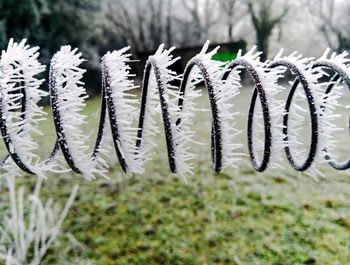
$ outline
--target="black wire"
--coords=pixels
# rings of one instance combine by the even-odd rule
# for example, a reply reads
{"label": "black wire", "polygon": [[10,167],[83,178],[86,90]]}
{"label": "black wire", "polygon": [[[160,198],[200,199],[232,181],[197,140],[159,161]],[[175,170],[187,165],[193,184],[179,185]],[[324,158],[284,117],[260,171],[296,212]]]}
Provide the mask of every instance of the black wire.
{"label": "black wire", "polygon": [[[318,131],[318,118],[317,109],[315,104],[314,97],[311,90],[308,82],[303,74],[299,70],[297,66],[283,59],[280,59],[269,64],[268,67],[273,68],[283,66],[290,70],[292,74],[297,77],[292,86],[287,99],[284,110],[283,119],[283,130],[285,145],[284,149],[288,160],[291,165],[295,170],[300,171],[304,171],[308,169],[312,164],[314,160],[317,150],[319,132]],[[295,92],[300,82],[304,90],[308,104],[311,121],[311,142],[309,152],[305,160],[300,164],[295,161],[291,152],[288,141],[288,129],[289,112]]]}
{"label": "black wire", "polygon": [[[237,59],[229,64],[227,70],[224,74],[222,79],[227,80],[232,70],[240,66],[245,68],[254,82],[254,88],[249,108],[247,131],[248,147],[250,158],[251,163],[254,169],[259,172],[263,172],[268,166],[270,160],[271,152],[272,139],[271,126],[271,121],[269,107],[268,102],[265,91],[261,83],[261,78],[257,72],[254,68],[250,63],[243,59]],[[257,98],[258,94],[260,99],[264,120],[264,128],[265,132],[264,147],[264,151],[262,161],[259,163],[256,158],[254,150],[253,134],[253,130],[254,112]]]}
{"label": "black wire", "polygon": [[[192,58],[187,64],[184,71],[183,77],[181,81],[180,88],[180,97],[178,103],[179,108],[182,112],[183,108],[184,100],[186,96],[186,90],[190,75],[195,66],[199,69],[204,81],[205,86],[208,92],[211,109],[212,115],[211,145],[212,165],[214,172],[220,172],[222,168],[222,149],[221,128],[221,124],[218,111],[218,106],[214,91],[214,87],[207,70],[205,66],[201,61],[196,58]],[[180,117],[175,124],[178,125],[182,122]]]}
{"label": "black wire", "polygon": [[[335,82],[339,80],[341,78],[346,84],[350,91],[350,78],[343,70],[339,68],[334,64],[331,63],[327,61],[326,61],[319,60],[314,63],[312,67],[315,68],[319,67],[323,68],[327,68],[335,72],[335,75],[334,75],[326,88],[325,93],[326,96],[325,101],[321,108],[323,110],[325,110],[326,106],[327,97],[332,91],[335,85]],[[337,162],[332,159],[330,154],[328,152],[325,156],[325,158],[330,166],[337,170],[346,170],[350,168],[350,159],[346,161],[342,162]],[[350,131],[350,117],[349,119],[349,133]],[[327,148],[323,151],[327,152]]]}

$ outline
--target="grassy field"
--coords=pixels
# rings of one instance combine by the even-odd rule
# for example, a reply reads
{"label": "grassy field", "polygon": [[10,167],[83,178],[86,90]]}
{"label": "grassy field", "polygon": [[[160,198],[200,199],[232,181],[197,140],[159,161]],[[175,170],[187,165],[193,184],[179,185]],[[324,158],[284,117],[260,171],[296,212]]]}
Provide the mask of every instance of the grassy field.
{"label": "grassy field", "polygon": [[[169,173],[164,146],[164,138],[159,136],[157,154],[149,164],[145,175],[130,177],[122,173],[117,163],[113,164],[110,174],[110,180],[100,179],[88,183],[78,175],[52,176],[46,181],[42,196],[49,195],[57,200],[65,200],[73,183],[81,183],[79,194],[63,226],[60,236],[45,259],[44,264],[99,264],[103,265],[122,264],[234,264],[238,265],[249,264],[349,264],[350,258],[350,179],[348,175],[325,167],[326,178],[321,178],[317,181],[307,176],[296,173],[287,166],[285,171],[268,170],[265,174],[258,174],[254,172],[247,158],[242,160],[238,169],[226,170],[219,174],[212,174],[210,163],[210,123],[209,112],[199,112],[194,126],[200,141],[207,144],[192,146],[197,155],[194,162],[195,174],[189,177],[188,185],[177,177]],[[54,141],[54,132],[51,120],[42,125],[47,136],[38,139],[42,147],[42,155],[48,154]],[[86,112],[90,117],[87,131],[97,126],[99,99],[89,100]],[[244,91],[237,103],[237,108],[246,113],[249,97],[248,91]],[[19,181],[28,185],[32,184],[32,178],[26,178]],[[243,114],[239,124],[244,130],[246,118]],[[349,143],[347,132],[342,132],[345,143]],[[209,104],[204,96],[200,103],[204,106]],[[343,144],[338,150],[348,150],[348,145]],[[245,142],[246,138],[244,133],[240,141]],[[343,120],[345,126],[346,116]],[[244,147],[243,152],[248,153]]]}

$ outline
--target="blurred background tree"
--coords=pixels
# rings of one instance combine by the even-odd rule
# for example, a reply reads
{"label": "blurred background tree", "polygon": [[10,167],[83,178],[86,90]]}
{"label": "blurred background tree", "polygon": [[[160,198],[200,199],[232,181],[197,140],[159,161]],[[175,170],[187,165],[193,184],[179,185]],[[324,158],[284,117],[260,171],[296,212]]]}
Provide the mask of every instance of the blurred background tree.
{"label": "blurred background tree", "polygon": [[1,40],[0,44],[2,49],[6,47],[8,40],[12,37],[18,40],[24,38],[28,38],[29,42],[41,46],[42,59],[47,63],[53,53],[57,51],[61,45],[68,44],[78,47],[85,53],[86,52],[90,55],[94,54],[95,49],[90,47],[95,45],[96,38],[98,34],[100,19],[100,5],[98,0],[72,0],[68,1],[62,0],[0,0],[0,6],[1,28]]}
{"label": "blurred background tree", "polygon": [[256,36],[256,43],[259,50],[263,52],[262,55],[262,60],[266,60],[268,55],[270,38],[274,30],[278,25],[282,23],[288,13],[289,7],[288,2],[284,0],[283,9],[281,12],[276,15],[273,14],[273,11],[276,6],[276,1],[272,0],[256,1],[251,0],[247,0],[247,4],[248,10],[251,20]]}
{"label": "blurred background tree", "polygon": [[1,23],[0,44],[2,49],[6,47],[8,39],[12,37],[16,38],[21,38],[24,36],[29,36],[31,32],[35,30],[40,24],[41,14],[41,10],[43,7],[44,2],[31,0],[32,1],[24,0],[0,0],[0,19]]}
{"label": "blurred background tree", "polygon": [[[90,71],[95,72],[98,70],[98,64],[99,58],[98,51],[100,35],[101,11],[99,0],[72,0],[68,1],[62,0],[0,0],[0,45],[1,49],[5,49],[9,39],[13,38],[18,41],[26,37],[31,44],[40,46],[41,62],[48,64],[53,54],[59,49],[61,45],[71,45],[79,48],[88,59],[86,66]],[[88,74],[85,81],[96,83],[95,78],[90,78]]]}
{"label": "blurred background tree", "polygon": [[333,0],[309,0],[305,1],[305,7],[307,7],[312,20],[312,22],[327,44],[332,50],[339,52],[350,49],[350,30],[348,26],[350,21],[348,13],[349,11],[349,2],[343,4],[341,9],[339,5],[338,6],[339,1]]}

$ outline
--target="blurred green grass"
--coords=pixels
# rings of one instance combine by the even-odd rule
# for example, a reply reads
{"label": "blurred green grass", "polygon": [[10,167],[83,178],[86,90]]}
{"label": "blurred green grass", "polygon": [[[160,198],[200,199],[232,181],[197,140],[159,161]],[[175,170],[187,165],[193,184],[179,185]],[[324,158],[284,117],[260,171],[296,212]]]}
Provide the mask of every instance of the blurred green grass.
{"label": "blurred green grass", "polygon": [[[210,112],[200,111],[196,114],[196,139],[206,144],[193,146],[193,150],[197,155],[194,161],[195,174],[188,177],[188,185],[177,177],[169,173],[163,135],[156,140],[159,146],[144,175],[131,177],[123,174],[117,163],[113,164],[109,175],[111,180],[99,179],[89,182],[84,181],[81,176],[67,174],[63,176],[50,176],[44,185],[42,197],[50,196],[63,203],[74,183],[81,183],[79,195],[68,215],[58,239],[47,255],[43,264],[100,264],[104,265],[121,264],[279,264],[348,264],[350,259],[350,183],[349,176],[326,167],[323,171],[327,177],[316,180],[292,171],[287,164],[286,170],[270,170],[262,174],[255,173],[250,165],[248,158],[244,158],[237,169],[227,170],[219,174],[212,173],[210,164]],[[45,157],[50,151],[54,142],[54,132],[52,122],[49,118],[41,127],[46,137],[38,137],[41,155]],[[89,101],[85,112],[90,119],[85,128],[87,132],[97,127],[100,100],[96,98]],[[238,126],[245,130],[250,90],[243,89],[239,99],[235,102],[237,109],[244,113],[238,120]],[[28,186],[33,185],[33,177],[26,177],[18,181]],[[201,108],[209,105],[205,95],[199,102]],[[244,132],[239,140],[243,143],[247,140]],[[346,144],[348,135],[342,132]],[[91,138],[91,147],[94,139],[94,133]],[[245,145],[241,151],[247,153]]]}

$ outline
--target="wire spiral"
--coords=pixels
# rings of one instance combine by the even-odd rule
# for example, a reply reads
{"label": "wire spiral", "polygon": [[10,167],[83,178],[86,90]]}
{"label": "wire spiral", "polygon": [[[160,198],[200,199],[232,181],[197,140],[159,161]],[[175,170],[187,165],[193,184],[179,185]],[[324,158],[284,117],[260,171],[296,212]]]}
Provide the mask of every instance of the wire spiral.
{"label": "wire spiral", "polygon": [[[147,60],[143,77],[141,103],[131,92],[135,87],[129,64],[131,55],[127,53],[128,48],[107,53],[102,59],[101,109],[97,136],[92,153],[88,153],[86,144],[87,136],[80,127],[86,122],[86,117],[79,112],[85,107],[86,92],[81,79],[84,72],[80,65],[83,61],[81,54],[65,45],[52,58],[49,73],[49,94],[39,89],[42,82],[36,76],[45,69],[38,60],[38,48],[30,48],[24,41],[17,43],[11,40],[6,51],[2,53],[0,64],[0,129],[8,154],[1,164],[2,169],[12,170],[14,165],[29,174],[41,174],[47,171],[58,172],[62,169],[57,161],[65,160],[71,170],[90,179],[109,171],[105,156],[110,154],[112,145],[122,170],[128,173],[144,173],[144,163],[151,158],[154,137],[159,129],[153,116],[160,111],[164,129],[170,171],[184,176],[194,169],[190,161],[194,158],[189,146],[194,134],[191,128],[194,119],[195,101],[201,94],[201,90],[194,88],[203,81],[209,97],[212,122],[211,139],[212,168],[216,173],[227,167],[236,167],[240,157],[237,152],[240,146],[235,138],[240,132],[234,125],[234,106],[231,100],[239,94],[241,84],[239,73],[245,69],[253,83],[252,95],[248,112],[247,129],[248,149],[252,167],[260,173],[270,167],[280,167],[281,156],[277,154],[283,149],[291,166],[298,171],[318,172],[315,164],[325,162],[338,171],[350,169],[350,160],[340,163],[329,151],[337,142],[332,135],[338,129],[334,123],[334,109],[340,96],[337,85],[342,79],[350,90],[350,71],[347,53],[329,55],[328,49],[320,59],[303,58],[295,53],[284,57],[280,52],[272,61],[262,62],[254,48],[243,55],[239,53],[237,59],[225,64],[211,59],[219,48],[208,52],[209,42],[205,44],[201,52],[188,62],[182,75],[173,72],[169,67],[178,59],[171,55],[173,48],[166,50],[162,44],[155,54]],[[48,94],[50,99],[57,139],[49,157],[43,161],[34,153],[40,147],[33,141],[32,133],[40,133],[36,127],[44,114],[38,102]],[[290,132],[299,130],[304,117],[292,114],[291,106],[298,108],[299,100],[306,100],[311,123],[310,147],[307,151],[299,152],[291,149],[291,143],[299,141]],[[285,102],[276,96],[285,89],[278,81],[285,76],[288,69],[295,78]],[[333,76],[329,81],[322,81],[330,70]],[[180,80],[180,88],[173,86],[175,80]],[[264,134],[263,140],[255,135],[260,133]],[[257,104],[262,110],[257,114]]]}

